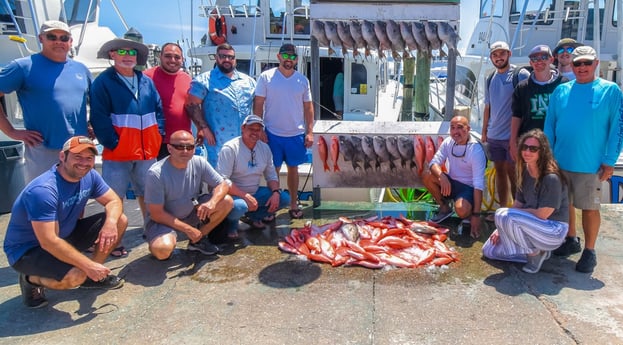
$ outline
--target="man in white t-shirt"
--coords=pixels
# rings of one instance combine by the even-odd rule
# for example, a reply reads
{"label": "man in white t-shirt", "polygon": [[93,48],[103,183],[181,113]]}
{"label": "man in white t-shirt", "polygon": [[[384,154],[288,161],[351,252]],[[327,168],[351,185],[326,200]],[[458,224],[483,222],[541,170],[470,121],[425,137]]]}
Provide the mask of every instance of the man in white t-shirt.
{"label": "man in white t-shirt", "polygon": [[253,109],[255,114],[263,118],[265,125],[267,139],[273,155],[273,160],[278,175],[284,160],[287,167],[287,177],[290,196],[290,208],[289,213],[291,218],[300,219],[303,215],[302,210],[298,208],[298,199],[297,195],[299,182],[298,166],[306,161],[306,149],[313,145],[313,133],[314,113],[309,83],[304,75],[295,70],[298,57],[295,46],[291,44],[283,44],[277,55],[279,62],[279,66],[265,71],[259,76],[255,92],[255,96]]}

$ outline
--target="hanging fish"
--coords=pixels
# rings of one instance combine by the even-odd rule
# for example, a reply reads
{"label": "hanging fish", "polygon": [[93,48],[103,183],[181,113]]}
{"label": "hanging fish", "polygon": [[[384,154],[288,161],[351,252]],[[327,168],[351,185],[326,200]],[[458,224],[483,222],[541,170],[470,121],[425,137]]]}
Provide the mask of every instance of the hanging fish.
{"label": "hanging fish", "polygon": [[402,37],[400,27],[396,22],[392,20],[388,20],[386,24],[386,29],[387,35],[391,43],[392,55],[396,60],[400,60],[400,56],[397,52],[403,52],[403,57],[406,58],[410,57],[410,54],[406,51],[405,47],[405,43]]}
{"label": "hanging fish", "polygon": [[406,168],[406,162],[410,162],[410,170],[417,165],[413,161],[414,154],[413,139],[409,137],[401,135],[397,137],[398,141],[398,148],[401,158],[401,164],[403,168]]}
{"label": "hanging fish", "polygon": [[442,44],[446,44],[449,50],[453,50],[460,56],[457,48],[458,42],[461,38],[459,36],[448,22],[438,22],[437,25],[437,32],[438,36],[442,43]]}
{"label": "hanging fish", "polygon": [[376,35],[375,31],[375,27],[374,23],[370,22],[371,21],[364,20],[362,24],[362,34],[364,39],[367,43],[368,48],[371,49],[376,50],[380,58],[386,57],[382,51],[380,42]]}
{"label": "hanging fish", "polygon": [[341,47],[342,47],[342,55],[345,55],[345,50],[343,46],[343,44],[339,37],[337,30],[337,24],[334,22],[328,21],[324,21],[325,27],[325,33],[327,37],[331,42],[334,48]]}
{"label": "hanging fish", "polygon": [[412,25],[412,32],[415,39],[417,43],[419,50],[419,51],[429,53],[430,56],[430,44],[427,38],[426,39],[425,25],[419,22],[414,22]]}
{"label": "hanging fish", "polygon": [[311,35],[317,40],[320,47],[327,47],[329,51],[329,55],[333,55],[335,52],[330,46],[330,42],[326,35],[325,31],[324,22],[317,20],[312,20],[312,26]]}
{"label": "hanging fish", "polygon": [[412,25],[410,22],[402,21],[399,23],[400,29],[400,33],[403,39],[408,50],[412,51],[414,50],[418,50],[417,42],[413,34],[413,30]]}
{"label": "hanging fish", "polygon": [[380,167],[379,158],[374,149],[374,145],[373,138],[369,136],[363,136],[362,139],[362,147],[366,157],[370,159],[370,161],[374,162],[374,166],[377,171]]}
{"label": "hanging fish", "polygon": [[380,43],[380,46],[381,50],[391,50],[391,42],[388,37],[386,29],[387,25],[385,22],[378,20],[374,22],[374,31]]}
{"label": "hanging fish", "polygon": [[347,49],[351,49],[353,53],[353,59],[358,55],[358,51],[355,48],[355,42],[352,36],[351,37],[350,29],[347,23],[342,21],[337,21],[337,32],[340,39],[342,43],[342,52],[345,57],[347,53]]}
{"label": "hanging fish", "polygon": [[389,162],[389,166],[391,171],[395,171],[396,167],[393,161],[401,157],[393,157],[389,152],[387,148],[386,139],[381,136],[373,136],[373,142],[374,150],[378,157],[380,162]]}
{"label": "hanging fish", "polygon": [[364,55],[367,57],[371,54],[369,53],[368,45],[363,36],[361,24],[355,20],[351,20],[349,24],[349,28],[351,35],[355,42],[355,49],[363,48],[365,53]]}
{"label": "hanging fish", "polygon": [[441,49],[441,41],[438,36],[437,29],[437,24],[434,22],[430,21],[426,21],[424,26],[425,28],[426,37],[429,41],[430,47],[433,50],[439,50],[440,56],[445,56],[445,52]]}
{"label": "hanging fish", "polygon": [[340,171],[340,169],[337,162],[338,162],[339,157],[340,147],[339,140],[337,136],[333,135],[331,138],[331,158],[333,162],[333,171]]}
{"label": "hanging fish", "polygon": [[330,168],[327,162],[328,156],[328,151],[327,144],[323,136],[319,136],[318,143],[318,150],[320,158],[323,164],[324,171],[330,171]]}

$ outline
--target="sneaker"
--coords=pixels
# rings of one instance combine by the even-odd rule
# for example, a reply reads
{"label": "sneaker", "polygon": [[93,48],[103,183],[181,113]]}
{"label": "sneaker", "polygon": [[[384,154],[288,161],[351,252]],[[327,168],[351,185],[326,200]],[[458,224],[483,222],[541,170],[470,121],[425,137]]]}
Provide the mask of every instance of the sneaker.
{"label": "sneaker", "polygon": [[450,209],[446,212],[444,212],[439,210],[436,214],[436,215],[431,218],[430,221],[434,223],[440,223],[447,219],[451,216],[453,212],[452,209]]}
{"label": "sneaker", "polygon": [[576,263],[576,271],[584,273],[592,273],[597,263],[596,256],[594,250],[584,249],[581,256],[580,260]]}
{"label": "sneaker", "polygon": [[94,281],[88,277],[86,280],[80,287],[86,289],[98,289],[111,290],[121,288],[124,284],[124,280],[114,275],[108,275],[107,277],[99,281]]}
{"label": "sneaker", "polygon": [[557,256],[561,256],[565,257],[573,254],[581,252],[581,245],[578,237],[566,237],[564,242],[557,249],[553,251],[553,254]]}
{"label": "sneaker", "polygon": [[21,292],[23,299],[23,303],[29,308],[40,308],[45,306],[49,303],[45,297],[45,292],[43,287],[34,285],[28,282],[27,278],[25,274],[19,273],[19,283]]}
{"label": "sneaker", "polygon": [[522,267],[522,271],[529,273],[537,273],[540,269],[542,265],[542,264],[549,256],[549,252],[547,251],[540,251],[537,255],[531,256],[527,256],[527,264]]}
{"label": "sneaker", "polygon": [[210,242],[207,237],[203,237],[200,241],[196,243],[192,243],[189,241],[187,249],[190,251],[198,251],[205,255],[213,255],[219,252],[220,251],[219,247],[218,247]]}

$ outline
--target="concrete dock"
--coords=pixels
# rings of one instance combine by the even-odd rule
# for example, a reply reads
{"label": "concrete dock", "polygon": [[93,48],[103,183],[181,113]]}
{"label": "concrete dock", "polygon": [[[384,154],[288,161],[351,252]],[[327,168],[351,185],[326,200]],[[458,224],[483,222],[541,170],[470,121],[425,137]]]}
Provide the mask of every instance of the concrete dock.
{"label": "concrete dock", "polygon": [[[129,252],[128,257],[108,260],[107,266],[127,281],[122,289],[110,291],[85,290],[47,291],[49,306],[36,310],[27,309],[22,303],[16,272],[8,266],[5,254],[0,256],[0,344],[341,344],[623,344],[623,234],[618,226],[623,218],[623,205],[603,205],[602,226],[597,244],[598,266],[593,274],[582,274],[574,270],[579,253],[568,258],[551,257],[537,274],[524,273],[519,264],[487,261],[482,258],[481,247],[494,224],[485,222],[487,229],[480,240],[472,241],[467,234],[457,235],[455,226],[447,243],[461,252],[461,262],[442,268],[373,270],[357,267],[332,268],[328,265],[309,262],[279,251],[275,243],[293,228],[302,226],[305,220],[291,222],[287,214],[281,213],[274,225],[266,229],[241,231],[248,245],[239,247],[224,245],[221,255],[207,256],[185,251],[187,241],[181,239],[173,258],[160,262],[150,257],[142,237],[142,224],[135,200],[125,204],[131,223],[123,241]],[[338,214],[320,214],[308,206],[305,210],[306,218],[320,224],[336,219]],[[10,214],[0,215],[0,240],[3,241]],[[89,212],[95,212],[99,206],[89,206]]]}

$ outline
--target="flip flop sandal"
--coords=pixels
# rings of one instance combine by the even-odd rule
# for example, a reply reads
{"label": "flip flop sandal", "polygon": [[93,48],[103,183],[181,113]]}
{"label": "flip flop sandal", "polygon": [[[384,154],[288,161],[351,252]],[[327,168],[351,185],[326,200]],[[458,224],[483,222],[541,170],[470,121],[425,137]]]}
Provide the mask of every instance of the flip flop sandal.
{"label": "flip flop sandal", "polygon": [[251,224],[252,227],[256,229],[263,229],[267,226],[261,221],[253,221]]}
{"label": "flip flop sandal", "polygon": [[291,209],[288,211],[290,218],[295,219],[299,219],[303,218],[303,211],[300,209]]}
{"label": "flip flop sandal", "polygon": [[270,215],[265,217],[262,219],[262,222],[266,223],[270,223],[274,221],[275,220],[275,216],[274,215]]}
{"label": "flip flop sandal", "polygon": [[120,246],[116,248],[110,253],[111,256],[116,257],[118,258],[127,256],[128,255],[128,251],[126,250],[124,246]]}

